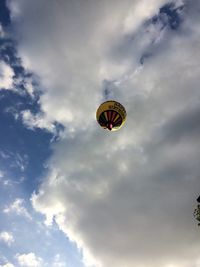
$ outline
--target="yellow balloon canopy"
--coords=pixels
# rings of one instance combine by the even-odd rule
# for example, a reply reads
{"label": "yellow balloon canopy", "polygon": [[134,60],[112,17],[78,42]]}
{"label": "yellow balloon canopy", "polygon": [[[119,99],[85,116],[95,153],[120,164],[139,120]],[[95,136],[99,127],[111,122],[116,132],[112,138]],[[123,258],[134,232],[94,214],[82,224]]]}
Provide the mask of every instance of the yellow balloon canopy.
{"label": "yellow balloon canopy", "polygon": [[118,102],[113,100],[109,100],[101,104],[97,110],[96,114],[96,118],[99,124],[102,128],[107,129],[111,131],[115,131],[121,128],[124,123],[126,119],[126,111],[124,107]]}

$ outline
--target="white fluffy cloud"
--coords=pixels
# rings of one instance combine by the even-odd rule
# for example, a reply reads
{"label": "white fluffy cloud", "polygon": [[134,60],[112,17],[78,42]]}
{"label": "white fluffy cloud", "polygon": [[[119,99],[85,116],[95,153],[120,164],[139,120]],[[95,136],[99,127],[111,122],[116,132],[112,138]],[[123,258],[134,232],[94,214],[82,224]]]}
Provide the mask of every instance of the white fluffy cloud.
{"label": "white fluffy cloud", "polygon": [[[54,147],[54,153],[49,162],[49,171],[38,191],[32,195],[32,202],[35,209],[45,215],[48,224],[54,220],[63,232],[82,249],[85,263],[103,267],[109,266],[122,267],[136,266],[141,267],[175,266],[179,267],[198,266],[200,243],[198,236],[198,230],[192,215],[196,198],[200,190],[199,181],[199,167],[200,101],[199,84],[200,68],[199,41],[200,35],[197,3],[191,0],[182,12],[183,23],[178,31],[172,31],[169,26],[162,30],[161,24],[149,24],[148,19],[158,12],[158,8],[166,1],[56,1],[30,1],[20,0],[14,3],[18,13],[14,12],[13,18],[16,25],[16,31],[19,35],[19,51],[25,66],[40,75],[44,90],[40,102],[45,122],[60,122],[65,126],[66,131],[62,138]],[[105,84],[113,97],[125,104],[128,115],[126,124],[120,131],[113,133],[103,131],[95,123],[95,111],[100,101],[104,100],[103,91]],[[41,126],[28,113],[26,124],[44,128],[50,126],[42,121]],[[145,53],[148,57],[141,67],[140,59]],[[178,7],[183,1],[174,1]]]}
{"label": "white fluffy cloud", "polygon": [[[14,72],[13,70],[8,64],[1,60],[0,63],[0,89],[12,89],[13,84],[13,80]],[[1,28],[0,30],[1,32]]]}
{"label": "white fluffy cloud", "polygon": [[13,237],[12,233],[4,231],[2,232],[0,232],[0,240],[1,240],[6,243],[6,244],[10,246],[14,241],[14,237]]}
{"label": "white fluffy cloud", "polygon": [[16,199],[15,199],[13,203],[12,203],[8,206],[5,207],[3,211],[5,212],[3,213],[13,213],[13,212],[17,214],[17,215],[21,215],[26,217],[27,218],[31,220],[32,218],[28,211],[27,210],[24,206],[24,200],[19,198],[18,198]]}
{"label": "white fluffy cloud", "polygon": [[23,122],[28,128],[32,129],[37,128],[45,129],[49,131],[50,132],[54,132],[56,131],[55,127],[52,122],[48,121],[48,119],[46,119],[45,115],[41,114],[33,115],[29,110],[25,110],[21,113]]}
{"label": "white fluffy cloud", "polygon": [[24,254],[17,254],[16,257],[17,260],[19,265],[23,267],[38,267],[42,266],[42,260],[41,258],[36,256],[35,254],[31,252],[32,253]]}
{"label": "white fluffy cloud", "polygon": [[55,267],[66,267],[67,266],[65,262],[62,261],[60,256],[58,253],[54,258],[54,260],[52,266]]}
{"label": "white fluffy cloud", "polygon": [[0,267],[16,267],[11,263],[7,263],[3,265],[0,265]]}
{"label": "white fluffy cloud", "polygon": [[[42,84],[45,89],[43,96],[40,99],[42,110],[46,115],[46,121],[56,121],[61,123],[73,130],[82,124],[82,128],[86,128],[90,125],[94,118],[94,111],[101,98],[101,92],[100,88],[103,79],[110,78],[116,78],[116,75],[123,75],[129,66],[129,62],[120,63],[109,60],[108,55],[111,45],[117,41],[119,37],[125,35],[124,24],[131,10],[135,11],[135,3],[137,4],[137,8],[141,10],[140,1],[93,1],[85,3],[80,1],[77,5],[72,1],[49,1],[45,10],[46,0],[33,2],[20,0],[16,5],[16,1],[10,1],[10,6],[14,15],[16,8],[26,21],[26,23],[20,23],[20,16],[15,19],[16,25],[19,25],[20,35],[23,41],[19,44],[19,52],[26,67],[38,73],[42,79]],[[159,4],[166,2],[162,0],[159,1],[151,0],[146,10],[148,17],[152,14],[157,11]],[[144,16],[143,15],[140,19],[136,17],[132,22],[133,28],[135,24],[140,25]],[[56,13],[57,20],[52,20]],[[48,36],[43,34],[48,31]]]}

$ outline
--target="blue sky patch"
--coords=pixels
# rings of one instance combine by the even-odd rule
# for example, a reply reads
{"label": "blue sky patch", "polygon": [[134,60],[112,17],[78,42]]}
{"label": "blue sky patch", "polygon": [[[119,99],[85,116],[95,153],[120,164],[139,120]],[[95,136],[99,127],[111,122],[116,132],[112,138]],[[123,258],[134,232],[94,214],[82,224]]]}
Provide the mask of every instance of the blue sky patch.
{"label": "blue sky patch", "polygon": [[10,16],[9,9],[8,9],[6,4],[6,0],[1,0],[0,3],[0,22],[1,22],[3,26],[7,26],[9,25],[11,21],[10,20]]}
{"label": "blue sky patch", "polygon": [[180,27],[182,20],[181,13],[182,9],[183,11],[184,5],[180,6],[181,7],[176,7],[174,3],[169,3],[160,8],[159,13],[159,14],[154,16],[151,20],[153,24],[160,22],[162,23],[163,27],[164,28],[168,26],[171,30],[176,30]]}

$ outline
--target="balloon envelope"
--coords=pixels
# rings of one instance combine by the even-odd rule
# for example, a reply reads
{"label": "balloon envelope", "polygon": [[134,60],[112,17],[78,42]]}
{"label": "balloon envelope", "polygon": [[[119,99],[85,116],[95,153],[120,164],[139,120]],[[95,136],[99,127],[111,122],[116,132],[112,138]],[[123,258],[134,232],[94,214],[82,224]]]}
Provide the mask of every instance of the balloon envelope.
{"label": "balloon envelope", "polygon": [[124,107],[118,102],[113,100],[109,100],[101,104],[97,110],[96,115],[97,120],[99,124],[102,128],[107,129],[111,131],[115,131],[121,128],[124,123],[126,119],[126,111]]}

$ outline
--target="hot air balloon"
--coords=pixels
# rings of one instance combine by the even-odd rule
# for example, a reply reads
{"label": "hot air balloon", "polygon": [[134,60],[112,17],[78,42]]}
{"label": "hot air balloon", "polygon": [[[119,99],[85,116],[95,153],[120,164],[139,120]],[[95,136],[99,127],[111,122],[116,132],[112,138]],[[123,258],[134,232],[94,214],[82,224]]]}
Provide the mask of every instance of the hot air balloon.
{"label": "hot air balloon", "polygon": [[198,221],[198,225],[200,226],[200,205],[197,205],[197,207],[194,211],[194,216],[197,221]]}
{"label": "hot air balloon", "polygon": [[111,131],[115,131],[121,128],[124,123],[126,119],[126,111],[124,107],[118,102],[113,100],[109,100],[101,104],[97,110],[96,114],[96,118],[99,124],[102,128],[107,129]]}
{"label": "hot air balloon", "polygon": [[[195,208],[194,212],[193,216],[194,214],[195,219],[199,222],[198,224],[200,227],[200,204],[199,205],[198,203],[197,208]],[[200,203],[200,196],[197,198],[197,202]]]}

